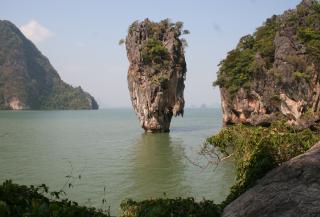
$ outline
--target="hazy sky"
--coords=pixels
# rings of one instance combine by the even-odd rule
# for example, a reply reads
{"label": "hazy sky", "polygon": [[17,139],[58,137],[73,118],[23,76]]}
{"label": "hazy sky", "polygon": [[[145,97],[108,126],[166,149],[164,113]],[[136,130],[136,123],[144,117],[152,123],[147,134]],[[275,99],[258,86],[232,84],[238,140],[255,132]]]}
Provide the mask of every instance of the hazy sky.
{"label": "hazy sky", "polygon": [[188,41],[189,46],[186,50],[187,74],[185,97],[187,106],[204,104],[219,106],[220,100],[218,88],[212,88],[212,82],[216,77],[217,65],[225,56],[228,51],[235,47],[241,36],[251,33],[269,17],[275,14],[280,14],[285,10],[293,7],[301,1],[297,0],[186,0],[182,1],[176,0],[91,0],[54,0],[50,1],[38,0],[1,0],[0,19],[9,20],[19,27],[37,46],[43,54],[47,56],[64,81],[75,86],[81,85],[83,89],[91,93],[97,100],[101,107],[126,107],[131,106],[126,80],[128,63],[124,46],[118,46],[118,40],[126,36],[128,26],[134,21],[146,18],[156,21],[170,17],[174,21],[183,21],[186,29],[190,30],[191,34],[185,37]]}

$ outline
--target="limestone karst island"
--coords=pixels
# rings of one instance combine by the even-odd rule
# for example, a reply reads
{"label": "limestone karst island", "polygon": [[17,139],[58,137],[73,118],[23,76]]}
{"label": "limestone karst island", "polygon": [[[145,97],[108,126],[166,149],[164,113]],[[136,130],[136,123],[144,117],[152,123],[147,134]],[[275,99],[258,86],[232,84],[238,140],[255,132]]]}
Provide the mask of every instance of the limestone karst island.
{"label": "limestone karst island", "polygon": [[130,64],[128,72],[128,86],[133,107],[139,119],[141,127],[148,132],[168,132],[170,127],[170,123],[173,116],[183,115],[185,102],[183,94],[185,86],[184,81],[186,77],[186,64],[184,56],[184,44],[185,40],[179,38],[183,32],[187,34],[187,30],[183,30],[183,22],[172,23],[167,19],[157,23],[145,19],[141,22],[137,21],[131,24],[128,31],[128,35],[125,41],[128,57]]}
{"label": "limestone karst island", "polygon": [[12,1],[2,2],[0,11],[0,217],[316,217],[320,216],[320,0],[219,1],[183,2],[164,0],[110,2],[106,1]]}

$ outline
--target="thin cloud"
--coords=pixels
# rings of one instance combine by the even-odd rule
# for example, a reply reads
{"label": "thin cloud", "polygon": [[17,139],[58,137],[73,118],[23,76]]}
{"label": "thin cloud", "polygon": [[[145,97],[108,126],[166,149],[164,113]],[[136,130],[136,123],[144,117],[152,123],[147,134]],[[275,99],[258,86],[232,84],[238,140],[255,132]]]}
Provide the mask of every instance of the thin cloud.
{"label": "thin cloud", "polygon": [[213,23],[213,28],[215,31],[220,33],[221,31],[222,33],[222,29],[220,25],[216,23]]}
{"label": "thin cloud", "polygon": [[31,20],[26,24],[21,26],[20,29],[25,36],[32,41],[36,43],[38,43],[42,42],[51,37],[54,35],[52,31],[51,31],[47,28],[36,21],[35,20]]}

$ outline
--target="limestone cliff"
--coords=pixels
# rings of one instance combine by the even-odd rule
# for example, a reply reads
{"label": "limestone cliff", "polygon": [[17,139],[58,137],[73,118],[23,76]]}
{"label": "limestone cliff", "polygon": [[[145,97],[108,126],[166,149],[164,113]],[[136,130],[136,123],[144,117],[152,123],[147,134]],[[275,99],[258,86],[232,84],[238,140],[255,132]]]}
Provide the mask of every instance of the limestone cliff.
{"label": "limestone cliff", "polygon": [[320,99],[320,32],[320,3],[315,0],[303,0],[295,9],[289,10],[278,16],[274,16],[267,20],[263,26],[259,27],[253,35],[248,35],[243,37],[235,49],[229,52],[226,58],[220,64],[218,75],[215,85],[219,85],[222,99],[223,120],[225,124],[242,123],[252,125],[267,125],[275,120],[284,119],[293,124],[298,125],[310,125],[319,120],[318,113],[320,109],[319,101]]}
{"label": "limestone cliff", "polygon": [[181,22],[171,23],[168,19],[157,23],[146,19],[142,22],[136,21],[129,27],[128,34],[125,41],[128,59],[130,64],[127,77],[130,95],[133,107],[139,119],[142,128],[149,132],[168,132],[172,116],[183,115],[185,101],[183,93],[185,87],[184,83],[186,75],[186,65],[184,55],[185,40],[179,38],[181,35],[189,32],[186,30],[182,30],[183,26]]}
{"label": "limestone cliff", "polygon": [[11,109],[15,110],[28,109],[97,109],[98,106],[94,98],[89,94],[83,91],[81,87],[75,88],[62,81],[59,75],[51,65],[48,59],[44,56],[40,52],[31,41],[26,38],[15,25],[8,21],[0,21],[0,109]]}
{"label": "limestone cliff", "polygon": [[303,217],[320,216],[320,186],[319,182],[320,176],[320,143],[318,143],[304,154],[296,157],[269,172],[253,187],[241,195],[224,209],[222,217],[268,217],[272,216],[291,217]]}

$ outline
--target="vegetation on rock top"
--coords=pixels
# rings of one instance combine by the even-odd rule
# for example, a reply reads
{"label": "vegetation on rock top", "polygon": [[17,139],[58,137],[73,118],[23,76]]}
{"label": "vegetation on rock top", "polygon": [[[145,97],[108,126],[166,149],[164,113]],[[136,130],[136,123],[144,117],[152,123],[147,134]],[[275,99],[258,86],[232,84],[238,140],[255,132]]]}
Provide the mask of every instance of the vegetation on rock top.
{"label": "vegetation on rock top", "polygon": [[[281,16],[274,16],[269,19],[251,35],[248,35],[241,38],[236,48],[228,53],[227,57],[219,63],[219,69],[217,79],[213,84],[223,88],[225,88],[232,98],[233,98],[239,89],[242,88],[247,90],[252,88],[253,82],[259,73],[268,73],[273,76],[276,81],[277,86],[285,85],[283,83],[288,81],[283,79],[284,69],[278,69],[275,63],[275,46],[274,41],[277,35],[288,34],[293,38],[298,50],[301,50],[301,55],[288,56],[286,61],[294,66],[295,70],[292,73],[292,79],[299,81],[300,78],[309,82],[312,76],[312,64],[314,64],[319,72],[320,48],[320,2],[316,0],[309,0],[305,5],[304,1],[296,7],[297,9],[289,11]],[[305,54],[309,57],[307,59],[303,58]],[[304,46],[306,49],[304,52]]]}
{"label": "vegetation on rock top", "polygon": [[[140,49],[141,57],[145,68],[149,67],[152,69],[148,76],[151,77],[156,74],[160,73],[161,70],[166,70],[169,66],[171,61],[178,63],[177,66],[181,65],[185,68],[184,57],[180,54],[185,52],[183,50],[182,52],[177,50],[171,55],[164,43],[167,39],[168,35],[167,36],[168,32],[173,32],[175,38],[180,40],[175,40],[175,43],[181,43],[183,49],[188,46],[187,41],[183,38],[178,38],[182,35],[190,34],[189,30],[184,29],[184,25],[183,22],[179,21],[175,23],[171,22],[170,19],[164,19],[158,23],[145,19],[143,24],[146,29],[145,35],[146,39],[139,49]],[[135,21],[130,25],[128,30],[128,34],[134,34],[134,32],[138,31],[139,21]],[[126,41],[120,38],[119,45],[122,45]],[[179,58],[172,60],[172,58],[176,58],[177,57]],[[175,47],[180,47],[179,45]]]}
{"label": "vegetation on rock top", "polygon": [[[253,74],[258,71],[262,67],[271,68],[274,60],[274,56],[275,48],[273,42],[275,36],[277,31],[277,25],[276,16],[271,17],[273,18],[268,19],[262,27],[258,28],[256,32],[252,35],[248,35],[241,38],[237,48],[229,52],[225,60],[221,61],[219,65],[220,66],[217,79],[213,84],[221,87],[225,87],[231,95],[234,95],[241,87],[245,88],[249,88],[253,77]],[[255,57],[258,51],[262,58],[259,61],[255,60]]]}
{"label": "vegetation on rock top", "polygon": [[160,70],[168,67],[169,63],[170,57],[169,53],[167,49],[159,40],[152,37],[147,40],[146,44],[142,47],[141,52],[141,54],[144,64],[152,67],[157,70]]}

